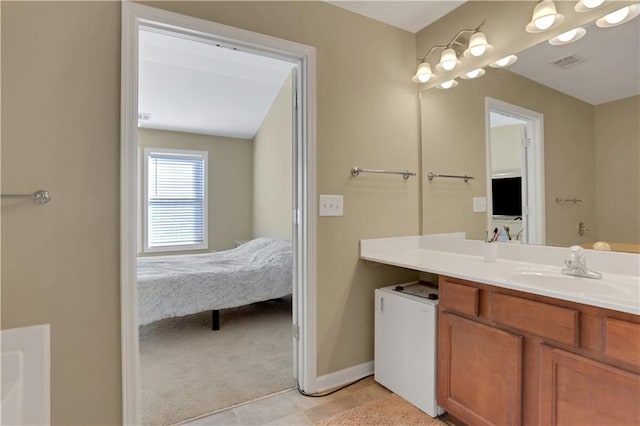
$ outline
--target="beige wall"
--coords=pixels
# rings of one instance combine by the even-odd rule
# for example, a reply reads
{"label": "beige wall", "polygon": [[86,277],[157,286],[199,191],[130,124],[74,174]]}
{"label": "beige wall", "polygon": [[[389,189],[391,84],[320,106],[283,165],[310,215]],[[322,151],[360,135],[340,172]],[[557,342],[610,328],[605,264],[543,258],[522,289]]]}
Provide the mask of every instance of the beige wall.
{"label": "beige wall", "polygon": [[595,106],[595,131],[596,219],[596,240],[602,240],[611,242],[640,243],[640,129],[639,125],[640,111],[640,95]]}
{"label": "beige wall", "polygon": [[[253,157],[253,142],[249,140],[215,136],[149,129],[138,129],[138,144],[140,148],[140,172],[143,174],[144,148],[166,148],[204,151],[208,152],[208,249],[198,251],[225,250],[235,247],[235,241],[250,239],[252,230],[252,205],[253,183],[252,169]],[[146,231],[146,226],[141,226],[142,237]],[[164,255],[171,253],[162,252],[155,254]],[[181,250],[180,254],[190,253]]]}
{"label": "beige wall", "polygon": [[[119,259],[120,2],[10,2],[2,1],[2,192],[29,192],[42,187],[53,192],[53,201],[44,207],[26,203],[2,204],[2,328],[44,323],[52,323],[52,423],[57,424],[120,424],[121,418]],[[373,359],[373,289],[417,277],[415,273],[388,267],[367,265],[358,259],[359,239],[419,233],[419,179],[368,175],[352,178],[349,172],[353,166],[419,170],[419,112],[416,88],[409,78],[415,71],[415,35],[319,2],[157,2],[158,7],[310,45],[317,47],[317,134],[318,192],[345,195],[345,217],[318,219],[318,280],[317,297],[318,375],[323,375]]]}
{"label": "beige wall", "polygon": [[[423,186],[423,233],[465,231],[470,239],[483,239],[486,225],[486,213],[472,213],[472,197],[486,195],[485,114],[485,97],[490,97],[544,114],[544,158],[546,225],[547,244],[564,246],[589,241],[590,235],[579,238],[576,228],[578,221],[595,224],[595,203],[594,110],[593,106],[505,70],[488,69],[487,74],[476,81],[465,81],[451,91],[431,89],[422,93],[423,169],[450,174],[468,174],[477,178],[466,184],[457,180],[435,180]],[[584,199],[582,204],[558,204],[554,201],[557,196]]]}
{"label": "beige wall", "polygon": [[115,425],[121,423],[120,303],[119,278],[120,69],[120,4],[107,2],[3,2],[2,11],[1,81],[2,85],[2,192],[28,193],[41,188],[52,192],[52,202],[40,206],[28,201],[2,201],[2,299],[1,312],[3,329],[46,323],[51,323],[51,418],[54,425]]}
{"label": "beige wall", "polygon": [[253,237],[267,237],[283,239],[292,239],[292,194],[293,186],[292,153],[293,115],[292,98],[293,94],[292,83],[292,73],[285,82],[254,139],[253,180]]}

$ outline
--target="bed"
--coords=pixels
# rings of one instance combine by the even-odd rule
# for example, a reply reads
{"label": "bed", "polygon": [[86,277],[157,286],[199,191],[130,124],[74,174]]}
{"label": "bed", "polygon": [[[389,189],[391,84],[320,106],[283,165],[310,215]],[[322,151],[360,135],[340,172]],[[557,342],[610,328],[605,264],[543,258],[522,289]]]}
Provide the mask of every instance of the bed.
{"label": "bed", "polygon": [[138,258],[138,307],[139,325],[145,325],[165,318],[182,316],[210,310],[213,311],[213,328],[217,329],[216,318],[220,309],[225,309],[278,298],[291,294],[293,261],[291,241],[262,238],[256,238],[232,250],[194,255],[176,255]]}

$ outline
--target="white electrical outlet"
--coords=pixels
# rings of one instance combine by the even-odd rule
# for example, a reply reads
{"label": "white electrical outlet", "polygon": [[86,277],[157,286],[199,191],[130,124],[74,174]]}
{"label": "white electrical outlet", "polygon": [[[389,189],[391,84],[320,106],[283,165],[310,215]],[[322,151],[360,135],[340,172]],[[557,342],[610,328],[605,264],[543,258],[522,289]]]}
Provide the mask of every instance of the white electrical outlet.
{"label": "white electrical outlet", "polygon": [[473,197],[473,212],[486,212],[487,208],[487,201],[486,197]]}
{"label": "white electrical outlet", "polygon": [[343,216],[343,195],[319,195],[319,216]]}

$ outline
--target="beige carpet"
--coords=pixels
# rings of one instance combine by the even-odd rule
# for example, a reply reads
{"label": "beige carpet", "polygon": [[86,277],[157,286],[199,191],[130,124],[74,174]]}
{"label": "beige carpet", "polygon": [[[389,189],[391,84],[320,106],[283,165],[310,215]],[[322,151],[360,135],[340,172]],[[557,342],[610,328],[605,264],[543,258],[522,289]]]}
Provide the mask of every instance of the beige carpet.
{"label": "beige carpet", "polygon": [[447,424],[437,419],[431,417],[395,394],[390,394],[355,408],[348,410],[330,418],[321,421],[315,424],[319,426],[337,426],[370,425],[407,426],[411,425],[428,426],[448,426]]}
{"label": "beige carpet", "polygon": [[211,331],[211,312],[164,320],[140,327],[140,350],[142,385],[142,420],[145,425],[165,425],[178,422],[294,387],[293,371],[291,297],[220,311],[220,331]]}

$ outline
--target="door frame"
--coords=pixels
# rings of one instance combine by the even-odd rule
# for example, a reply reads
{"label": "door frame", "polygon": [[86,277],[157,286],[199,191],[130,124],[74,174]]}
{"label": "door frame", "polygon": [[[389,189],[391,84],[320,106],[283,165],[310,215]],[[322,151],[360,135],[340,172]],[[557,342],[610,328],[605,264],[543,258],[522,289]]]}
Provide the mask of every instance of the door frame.
{"label": "door frame", "polygon": [[496,112],[520,119],[526,122],[527,139],[522,143],[527,145],[526,168],[526,189],[527,211],[523,211],[523,219],[526,214],[526,226],[525,230],[528,244],[545,245],[545,195],[544,162],[544,117],[541,113],[486,96],[485,103],[486,170],[487,218],[487,229],[491,229],[492,211],[491,158],[491,141],[490,112]]}
{"label": "door frame", "polygon": [[123,425],[136,425],[141,423],[141,403],[137,303],[137,239],[138,232],[137,209],[138,190],[137,185],[138,156],[137,137],[138,105],[138,32],[141,27],[151,27],[193,38],[213,40],[254,53],[296,63],[298,73],[293,85],[297,95],[294,122],[294,188],[293,213],[294,235],[293,334],[298,338],[294,356],[296,360],[298,385],[303,391],[312,392],[317,385],[316,368],[317,362],[316,339],[316,223],[315,215],[317,194],[316,183],[316,53],[314,47],[167,11],[127,1],[122,3],[121,146],[121,204],[120,208],[121,266],[121,340]]}

